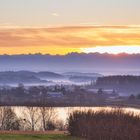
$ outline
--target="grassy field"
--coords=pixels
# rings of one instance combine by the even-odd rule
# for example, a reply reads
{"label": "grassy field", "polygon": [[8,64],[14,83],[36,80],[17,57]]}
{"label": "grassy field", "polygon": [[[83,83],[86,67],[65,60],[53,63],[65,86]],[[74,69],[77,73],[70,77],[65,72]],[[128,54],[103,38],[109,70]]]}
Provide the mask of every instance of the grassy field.
{"label": "grassy field", "polygon": [[61,134],[50,134],[46,135],[48,134],[44,135],[38,134],[39,135],[35,134],[37,135],[23,135],[19,134],[21,135],[16,134],[18,135],[14,134],[0,134],[0,140],[81,140],[81,139],[74,137],[69,136]]}

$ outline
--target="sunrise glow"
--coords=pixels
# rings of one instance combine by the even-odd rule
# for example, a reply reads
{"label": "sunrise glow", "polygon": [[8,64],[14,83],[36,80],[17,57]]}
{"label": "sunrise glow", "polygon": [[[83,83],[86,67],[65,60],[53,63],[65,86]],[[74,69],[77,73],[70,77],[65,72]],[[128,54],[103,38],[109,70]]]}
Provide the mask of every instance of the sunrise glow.
{"label": "sunrise glow", "polygon": [[136,54],[140,53],[140,46],[96,46],[98,47],[90,48],[82,48],[81,51],[87,53],[96,53],[97,52],[102,53],[117,54],[123,53],[132,54]]}
{"label": "sunrise glow", "polygon": [[63,55],[74,52],[78,53],[83,52],[87,53],[94,52],[104,53],[104,52],[116,54],[125,52],[126,53],[140,53],[140,19],[138,13],[140,13],[140,7],[139,9],[140,1],[138,0],[127,0],[127,2],[120,0],[115,1],[113,0],[72,0],[68,1],[64,0],[59,0],[55,1],[51,0],[32,0],[28,1],[20,0],[0,0],[0,10],[1,8],[0,17],[0,55],[6,54],[10,55],[19,54],[33,54],[37,53],[46,54],[50,54],[54,55],[56,54]]}
{"label": "sunrise glow", "polygon": [[0,54],[27,54],[31,53],[32,54],[36,53],[47,54],[54,54],[52,55],[58,54],[62,55],[73,52],[83,52],[88,53],[93,52],[106,53],[104,52],[116,54],[125,52],[126,53],[140,53],[140,27],[138,26],[130,26],[124,25],[126,26],[68,26],[56,27],[42,28],[38,27],[34,28],[30,27],[26,28],[7,28],[0,28]]}

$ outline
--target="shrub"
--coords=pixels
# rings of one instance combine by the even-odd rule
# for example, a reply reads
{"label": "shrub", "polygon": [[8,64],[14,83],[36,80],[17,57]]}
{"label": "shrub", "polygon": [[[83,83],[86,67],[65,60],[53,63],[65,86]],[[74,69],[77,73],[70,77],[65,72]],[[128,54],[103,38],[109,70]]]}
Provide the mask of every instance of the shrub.
{"label": "shrub", "polygon": [[86,112],[76,111],[70,115],[68,122],[68,130],[71,135],[85,138],[88,140],[140,140],[140,116],[136,116],[132,113],[125,113],[123,110],[119,109],[113,109],[115,110],[107,111],[103,110],[98,112],[92,111],[90,110]]}
{"label": "shrub", "polygon": [[10,107],[2,107],[4,108],[0,108],[0,129],[3,130],[19,130],[20,128],[20,121],[14,112]]}
{"label": "shrub", "polygon": [[55,130],[56,126],[55,125],[51,120],[50,122],[48,122],[47,126],[47,130]]}

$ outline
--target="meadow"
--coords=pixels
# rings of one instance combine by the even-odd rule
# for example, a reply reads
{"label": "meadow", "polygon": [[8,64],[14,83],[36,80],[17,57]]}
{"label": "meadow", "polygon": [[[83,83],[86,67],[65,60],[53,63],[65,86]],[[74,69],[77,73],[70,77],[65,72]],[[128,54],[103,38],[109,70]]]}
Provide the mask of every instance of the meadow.
{"label": "meadow", "polygon": [[25,135],[21,134],[1,134],[0,136],[0,140],[82,140],[79,138],[70,136],[62,134],[47,134],[49,135],[45,134],[47,135],[43,134],[45,135],[39,134],[26,135],[24,134]]}

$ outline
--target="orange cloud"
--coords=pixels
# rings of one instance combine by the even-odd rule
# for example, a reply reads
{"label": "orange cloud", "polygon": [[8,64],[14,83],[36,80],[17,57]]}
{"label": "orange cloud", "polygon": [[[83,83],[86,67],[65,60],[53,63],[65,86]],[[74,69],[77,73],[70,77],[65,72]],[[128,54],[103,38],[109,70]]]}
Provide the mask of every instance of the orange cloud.
{"label": "orange cloud", "polygon": [[[13,49],[18,48],[18,52],[19,54],[21,49],[21,53],[32,53],[36,52],[47,53],[55,53],[55,49],[57,51],[56,53],[64,54],[65,52],[78,51],[82,48],[87,48],[99,46],[111,46],[136,45],[140,45],[140,26],[72,26],[70,27],[39,28],[6,28],[0,29],[0,52],[1,54],[10,52],[12,50],[13,54],[14,53]],[[53,51],[50,50],[52,49]],[[16,49],[15,52],[16,54]],[[61,50],[60,52],[58,51]]]}

